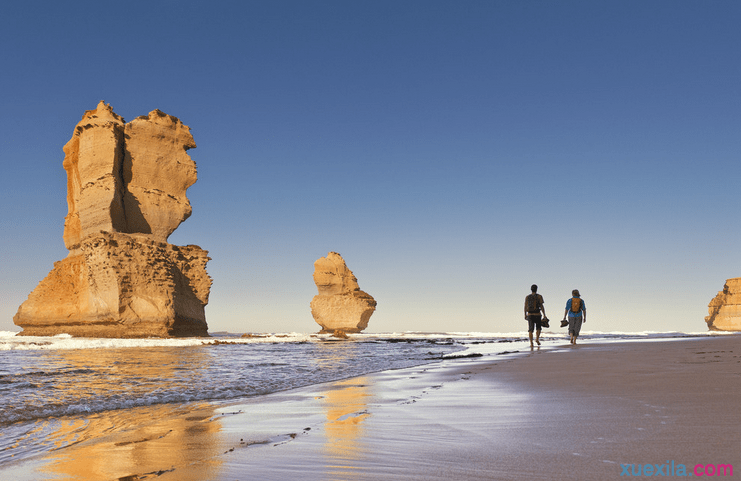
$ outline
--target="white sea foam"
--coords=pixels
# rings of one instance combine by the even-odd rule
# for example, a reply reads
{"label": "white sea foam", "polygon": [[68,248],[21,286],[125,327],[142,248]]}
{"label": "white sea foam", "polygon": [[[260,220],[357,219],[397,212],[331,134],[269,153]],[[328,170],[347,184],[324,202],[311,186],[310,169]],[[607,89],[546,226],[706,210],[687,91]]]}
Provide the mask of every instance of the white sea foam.
{"label": "white sea foam", "polygon": [[[215,333],[209,338],[149,338],[143,339],[77,338],[64,334],[46,337],[22,336],[10,331],[0,331],[0,351],[17,350],[59,350],[113,348],[180,347],[221,344],[249,344],[319,342],[333,339],[331,335],[307,333],[274,333],[252,334],[247,337],[223,332]],[[509,342],[520,341],[528,338],[528,331],[510,332],[437,332],[403,331],[402,332],[349,334],[350,339],[363,341],[382,340],[436,340],[447,339],[462,343],[468,341]],[[610,331],[606,332],[581,330],[582,339],[612,340],[660,339],[733,335],[737,333],[714,331],[692,332],[668,332],[650,331],[632,332]],[[563,330],[543,330],[541,340],[553,340],[568,339],[568,334]]]}
{"label": "white sea foam", "polygon": [[229,335],[207,338],[154,338],[132,339],[110,338],[78,338],[65,334],[45,337],[37,336],[21,336],[14,332],[2,331],[0,335],[0,351],[15,350],[57,350],[115,348],[179,347],[210,345],[221,343],[241,344],[308,342],[314,340],[323,339],[327,337],[314,334],[296,333],[275,333],[256,335],[252,337],[243,338],[233,335]]}

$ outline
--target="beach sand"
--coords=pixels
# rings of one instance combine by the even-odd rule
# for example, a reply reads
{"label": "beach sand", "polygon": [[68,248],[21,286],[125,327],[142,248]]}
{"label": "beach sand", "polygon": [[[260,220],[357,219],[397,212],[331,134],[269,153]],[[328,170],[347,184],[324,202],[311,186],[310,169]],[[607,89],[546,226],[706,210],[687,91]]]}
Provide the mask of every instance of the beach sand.
{"label": "beach sand", "polygon": [[513,343],[519,354],[442,361],[434,364],[380,373],[259,397],[237,405],[165,406],[127,410],[62,421],[44,435],[56,449],[24,461],[0,467],[1,479],[151,480],[450,480],[523,479],[604,480],[626,477],[623,466],[651,465],[668,477],[676,474],[681,463],[689,475],[697,464],[732,465],[735,477],[741,477],[741,336],[724,337],[571,345],[552,343],[540,350]]}

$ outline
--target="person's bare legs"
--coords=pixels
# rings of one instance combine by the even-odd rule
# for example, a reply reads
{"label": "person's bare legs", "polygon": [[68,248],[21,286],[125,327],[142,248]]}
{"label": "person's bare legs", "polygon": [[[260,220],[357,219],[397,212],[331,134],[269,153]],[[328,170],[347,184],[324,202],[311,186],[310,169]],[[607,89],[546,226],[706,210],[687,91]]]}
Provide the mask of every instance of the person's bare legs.
{"label": "person's bare legs", "polygon": [[533,334],[532,332],[528,332],[529,340],[531,348],[532,346],[533,348]]}
{"label": "person's bare legs", "polygon": [[[536,336],[535,341],[540,347],[540,343],[539,339],[541,332],[541,330],[537,330],[536,332]],[[531,341],[531,346],[532,344],[532,339]]]}

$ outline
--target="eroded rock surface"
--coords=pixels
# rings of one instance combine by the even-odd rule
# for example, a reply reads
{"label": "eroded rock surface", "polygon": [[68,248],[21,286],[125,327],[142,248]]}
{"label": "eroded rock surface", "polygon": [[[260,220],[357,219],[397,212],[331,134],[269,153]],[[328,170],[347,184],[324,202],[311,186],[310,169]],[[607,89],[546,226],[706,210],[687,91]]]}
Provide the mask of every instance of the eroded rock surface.
{"label": "eroded rock surface", "polygon": [[63,148],[65,155],[63,166],[67,174],[67,192],[68,214],[65,219],[64,239],[66,247],[72,252],[79,247],[81,240],[91,234],[101,231],[126,231],[126,219],[123,207],[123,183],[121,174],[123,166],[124,150],[124,123],[123,118],[115,114],[109,106],[101,102],[95,110],[86,111],[82,119],[76,126],[72,137]]}
{"label": "eroded rock surface", "polygon": [[65,157],[63,165],[67,173],[68,214],[65,219],[64,241],[69,253],[32,292],[14,317],[14,322],[23,328],[23,335],[53,335],[61,333],[95,337],[206,336],[208,331],[204,313],[212,282],[205,269],[209,254],[197,246],[173,246],[166,239],[192,212],[185,190],[196,181],[196,166],[185,151],[196,146],[188,128],[176,118],[156,110],[127,124],[102,100],[95,110],[87,111],[76,127],[72,138],[64,147]]}
{"label": "eroded rock surface", "polygon": [[710,330],[727,331],[741,331],[741,278],[733,278],[727,280],[724,287],[709,304],[709,314],[705,320]]}
{"label": "eroded rock surface", "polygon": [[376,307],[376,302],[373,297],[361,290],[354,275],[347,267],[343,258],[337,252],[330,252],[327,256],[319,259],[314,263],[315,270],[313,276],[319,292],[312,300],[310,305],[314,319],[322,328],[321,333],[333,333],[337,331],[348,332],[359,332],[366,328],[369,320]]}
{"label": "eroded rock surface", "polygon": [[191,215],[191,207],[186,195],[186,189],[195,183],[197,178],[195,163],[185,151],[196,146],[189,129],[176,118],[155,110],[147,116],[140,117],[125,125],[125,150],[123,180],[125,188],[124,203],[127,224],[125,232],[152,234],[154,239],[165,241],[178,226]]}

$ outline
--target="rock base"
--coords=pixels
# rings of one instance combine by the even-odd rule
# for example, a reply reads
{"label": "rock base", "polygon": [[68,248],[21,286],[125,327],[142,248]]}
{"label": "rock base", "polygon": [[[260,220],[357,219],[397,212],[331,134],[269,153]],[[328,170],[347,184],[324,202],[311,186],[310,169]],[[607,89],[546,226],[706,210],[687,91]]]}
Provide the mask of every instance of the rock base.
{"label": "rock base", "polygon": [[65,333],[75,336],[131,338],[136,337],[177,337],[208,336],[205,310],[212,281],[204,269],[208,260],[207,252],[196,246],[181,247],[129,234],[102,232],[86,238],[75,253],[55,264],[51,272],[32,292],[14,317],[14,323],[24,329],[21,335],[49,336]]}
{"label": "rock base", "polygon": [[367,328],[369,320],[376,307],[376,301],[367,293],[358,290],[342,295],[318,295],[314,297],[310,304],[312,315],[317,323],[322,327],[321,333],[333,333],[338,330],[347,333],[358,333]]}

